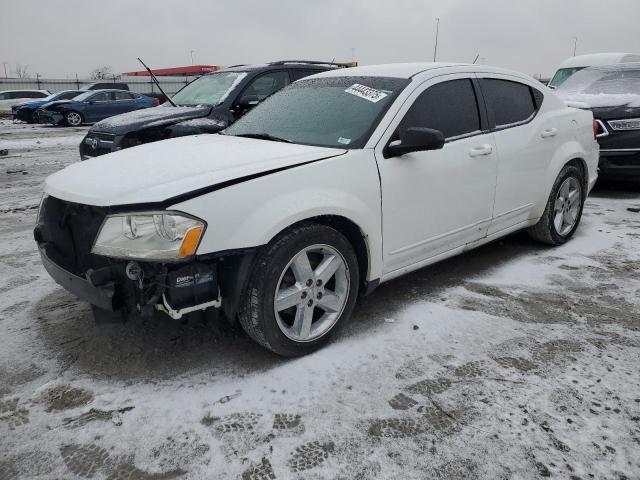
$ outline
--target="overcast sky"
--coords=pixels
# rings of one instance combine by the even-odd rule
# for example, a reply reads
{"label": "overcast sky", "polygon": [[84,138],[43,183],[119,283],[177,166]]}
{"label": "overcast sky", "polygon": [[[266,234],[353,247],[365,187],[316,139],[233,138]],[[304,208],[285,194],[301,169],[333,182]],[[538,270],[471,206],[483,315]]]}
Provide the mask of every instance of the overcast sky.
{"label": "overcast sky", "polygon": [[355,58],[362,64],[432,60],[436,17],[441,17],[438,60],[471,63],[477,54],[488,64],[516,69],[529,74],[550,75],[561,60],[572,55],[574,37],[578,37],[578,54],[609,51],[640,52],[639,24],[640,0],[428,0],[134,0],[95,1],[91,0],[9,0],[2,3],[0,26],[0,62],[8,62],[7,70],[14,71],[16,62],[28,65],[29,74],[50,77],[85,76],[96,66],[111,65],[116,72],[141,69],[135,58],[141,56],[153,69],[191,64],[190,51],[194,50],[194,63],[224,65],[262,62],[280,59],[308,59],[349,61],[355,48]]}

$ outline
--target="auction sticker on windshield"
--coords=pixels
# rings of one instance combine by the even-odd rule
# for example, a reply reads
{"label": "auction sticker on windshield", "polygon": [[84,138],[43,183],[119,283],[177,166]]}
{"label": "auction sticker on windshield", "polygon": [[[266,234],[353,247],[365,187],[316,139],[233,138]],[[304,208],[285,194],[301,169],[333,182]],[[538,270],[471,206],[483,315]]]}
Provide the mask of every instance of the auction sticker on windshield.
{"label": "auction sticker on windshield", "polygon": [[365,99],[374,103],[376,103],[387,96],[387,93],[376,89],[359,84],[355,84],[345,90],[345,92]]}

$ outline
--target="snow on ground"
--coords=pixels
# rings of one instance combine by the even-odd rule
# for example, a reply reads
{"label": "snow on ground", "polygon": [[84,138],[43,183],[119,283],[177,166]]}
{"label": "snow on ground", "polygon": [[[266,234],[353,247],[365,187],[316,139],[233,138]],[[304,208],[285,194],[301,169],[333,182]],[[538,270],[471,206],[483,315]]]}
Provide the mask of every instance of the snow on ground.
{"label": "snow on ground", "polygon": [[17,126],[0,120],[0,148],[10,148],[9,157],[0,157],[0,474],[1,480],[79,478],[294,479],[555,478],[589,479],[638,478],[640,473],[640,317],[640,214],[626,209],[640,207],[638,188],[624,192],[601,188],[588,200],[581,227],[573,241],[559,248],[541,247],[521,233],[386,284],[359,305],[353,319],[325,349],[303,358],[285,361],[253,344],[241,331],[164,320],[144,323],[94,325],[89,309],[55,284],[42,268],[31,234],[43,177],[78,159],[77,146],[86,129]]}

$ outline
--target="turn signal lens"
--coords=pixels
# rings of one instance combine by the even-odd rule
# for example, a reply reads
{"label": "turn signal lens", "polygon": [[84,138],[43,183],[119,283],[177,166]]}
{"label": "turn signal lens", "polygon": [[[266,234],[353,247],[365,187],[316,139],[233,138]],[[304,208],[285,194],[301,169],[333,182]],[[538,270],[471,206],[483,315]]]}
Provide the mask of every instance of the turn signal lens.
{"label": "turn signal lens", "polygon": [[195,254],[197,248],[203,231],[203,226],[196,226],[191,228],[187,231],[185,235],[178,253],[178,257],[181,258],[187,257]]}

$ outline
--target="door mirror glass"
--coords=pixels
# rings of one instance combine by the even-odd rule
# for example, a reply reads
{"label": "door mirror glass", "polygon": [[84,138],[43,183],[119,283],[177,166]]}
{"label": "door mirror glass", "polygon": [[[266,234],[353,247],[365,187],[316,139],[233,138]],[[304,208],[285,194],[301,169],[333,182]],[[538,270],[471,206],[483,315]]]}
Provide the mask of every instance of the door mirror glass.
{"label": "door mirror glass", "polygon": [[259,99],[257,95],[245,95],[239,100],[238,105],[238,107],[242,110],[247,110],[255,106],[259,103]]}
{"label": "door mirror glass", "polygon": [[445,140],[443,133],[438,130],[422,127],[408,127],[399,131],[399,139],[393,141],[388,144],[387,149],[388,157],[395,157],[414,152],[440,149],[444,146]]}

